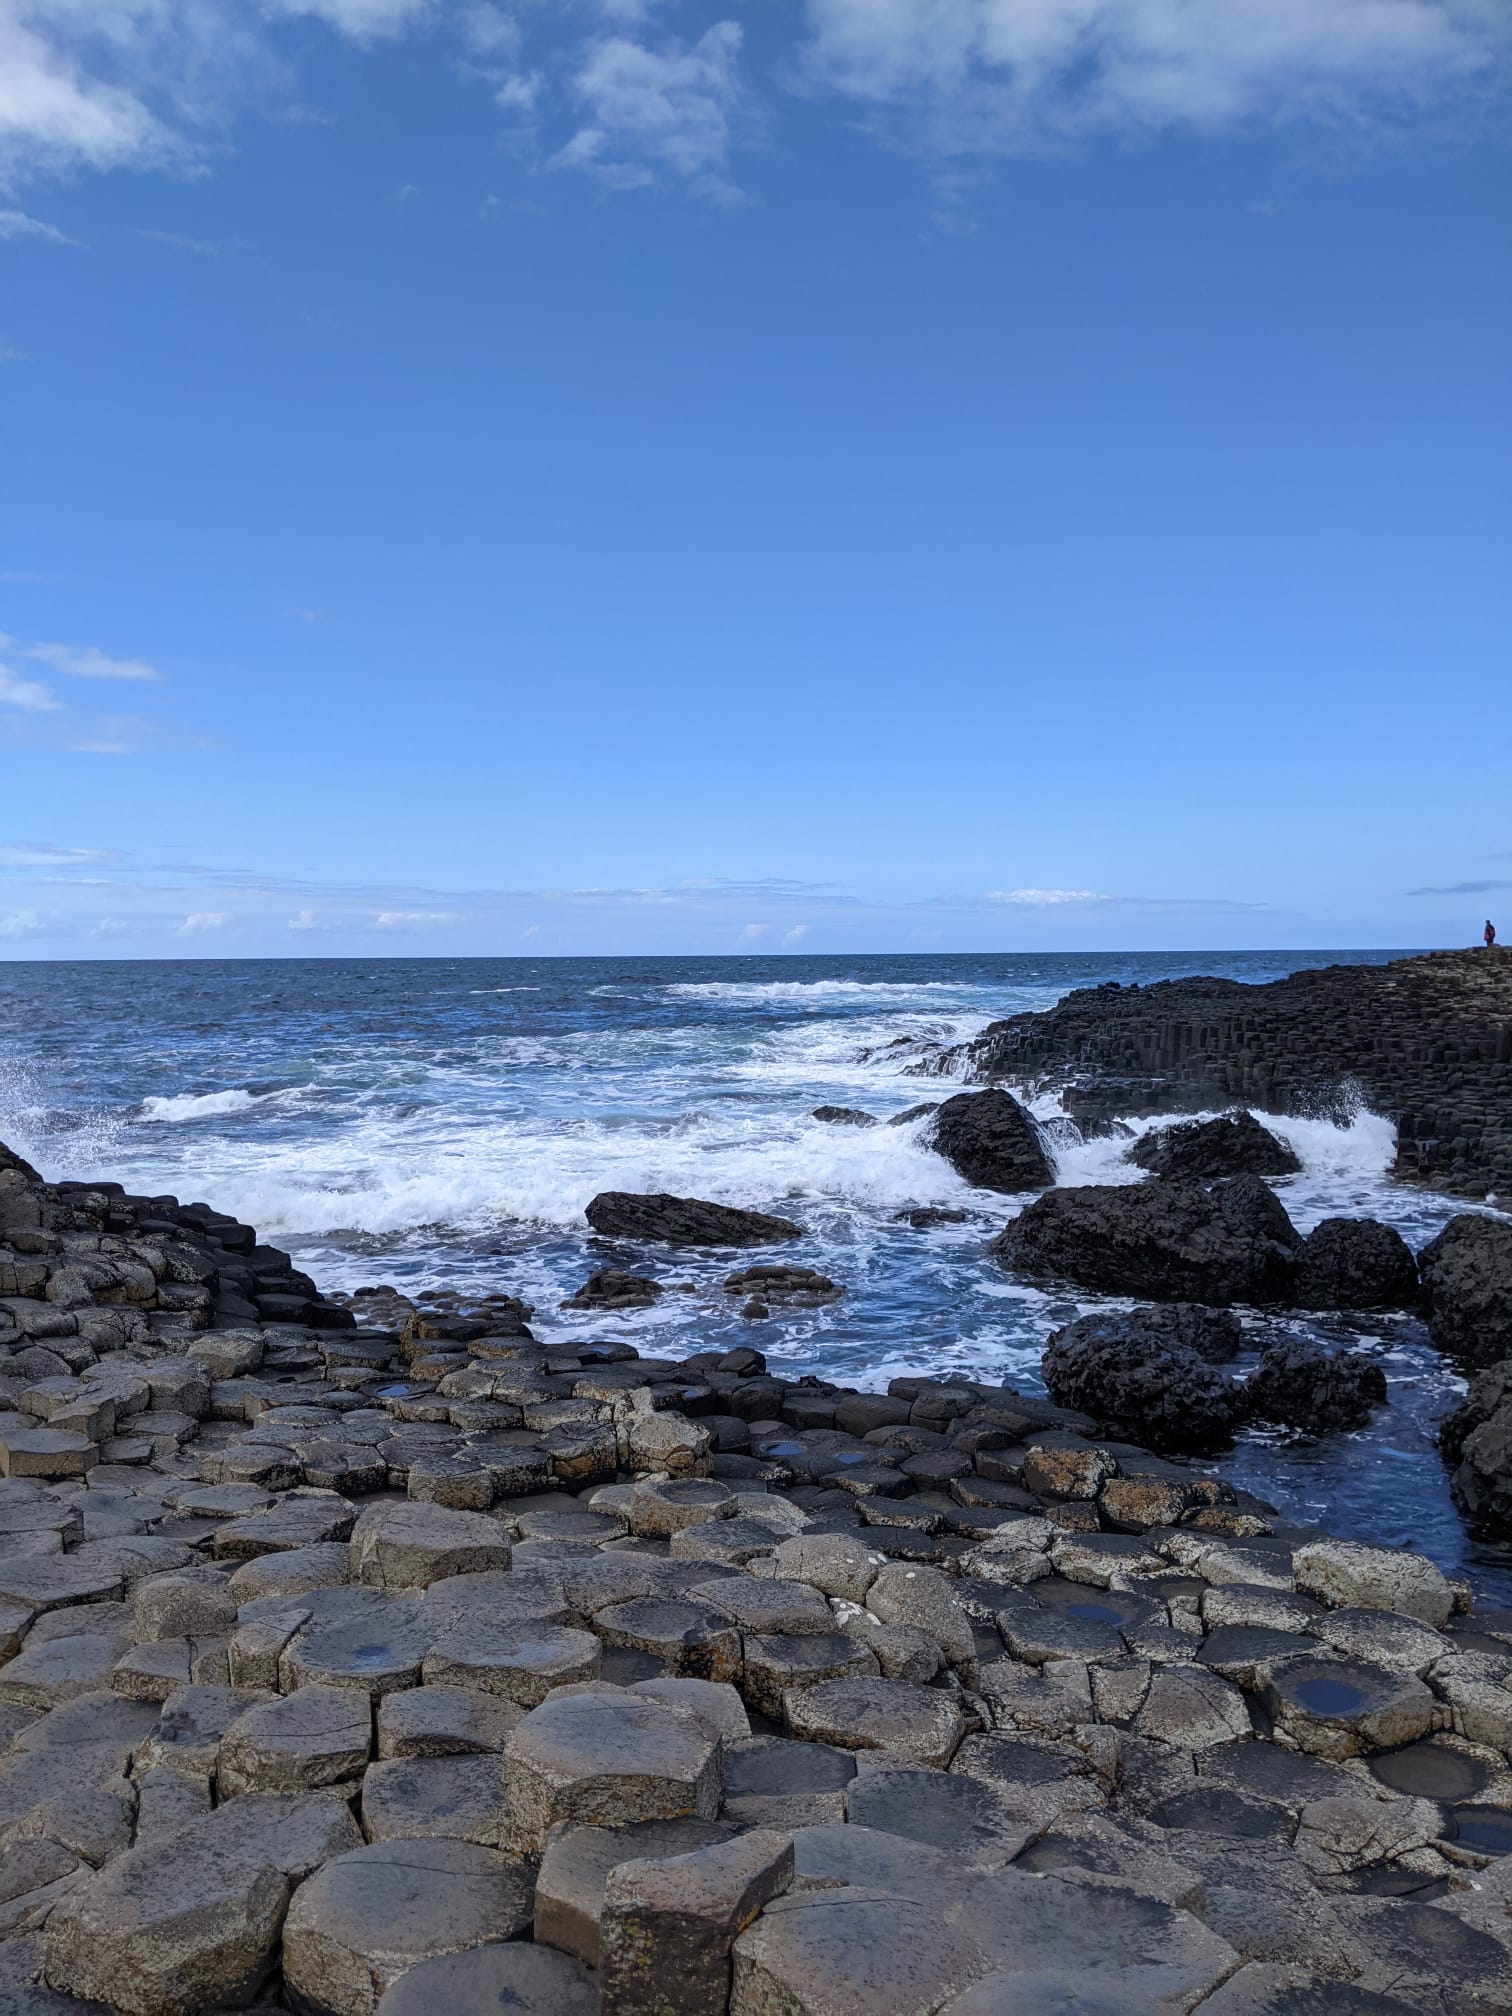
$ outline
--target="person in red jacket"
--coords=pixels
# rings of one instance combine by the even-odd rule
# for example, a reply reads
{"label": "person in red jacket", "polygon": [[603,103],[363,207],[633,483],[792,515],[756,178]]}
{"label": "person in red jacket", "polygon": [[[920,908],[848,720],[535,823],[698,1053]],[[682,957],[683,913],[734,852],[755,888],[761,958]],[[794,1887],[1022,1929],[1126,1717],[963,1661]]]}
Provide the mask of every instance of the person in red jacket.
{"label": "person in red jacket", "polygon": [[1485,946],[1489,949],[1494,947],[1496,942],[1496,929],[1491,920],[1487,919],[1485,922],[1483,935]]}

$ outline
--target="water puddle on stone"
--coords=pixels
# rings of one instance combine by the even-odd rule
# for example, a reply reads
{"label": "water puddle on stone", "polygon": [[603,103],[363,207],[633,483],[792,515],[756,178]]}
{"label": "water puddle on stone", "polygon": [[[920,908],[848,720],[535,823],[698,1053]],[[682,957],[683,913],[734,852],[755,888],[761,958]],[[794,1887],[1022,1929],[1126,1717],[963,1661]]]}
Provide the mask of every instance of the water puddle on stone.
{"label": "water puddle on stone", "polygon": [[1425,1798],[1449,1804],[1474,1798],[1489,1782],[1490,1771],[1477,1760],[1429,1740],[1373,1757],[1369,1762],[1370,1774],[1388,1788],[1404,1796]]}
{"label": "water puddle on stone", "polygon": [[1512,1812],[1499,1807],[1460,1807],[1454,1815],[1455,1839],[1460,1846],[1491,1856],[1500,1856],[1512,1852]]}
{"label": "water puddle on stone", "polygon": [[1112,1605],[1091,1601],[1070,1603],[1063,1606],[1063,1614],[1069,1617],[1092,1622],[1108,1624],[1117,1627],[1126,1621],[1122,1612]]}
{"label": "water puddle on stone", "polygon": [[1330,1677],[1320,1676],[1300,1681],[1292,1691],[1295,1702],[1310,1713],[1327,1718],[1339,1718],[1358,1713],[1366,1705],[1366,1696],[1362,1689],[1348,1682]]}

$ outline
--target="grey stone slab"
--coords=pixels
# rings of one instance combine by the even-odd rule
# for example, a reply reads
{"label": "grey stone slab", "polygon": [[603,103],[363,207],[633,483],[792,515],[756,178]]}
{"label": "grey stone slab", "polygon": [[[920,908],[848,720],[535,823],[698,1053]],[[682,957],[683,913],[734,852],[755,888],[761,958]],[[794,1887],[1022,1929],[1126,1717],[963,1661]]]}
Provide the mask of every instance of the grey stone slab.
{"label": "grey stone slab", "polygon": [[985,1959],[967,1935],[945,1922],[937,1908],[884,1892],[844,1888],[790,1894],[776,1901],[734,1944],[730,2016],[869,2016],[932,2016],[950,1997],[986,1971]]}
{"label": "grey stone slab", "polygon": [[608,1874],[600,1930],[602,1983],[605,2002],[620,2016],[725,2016],[729,2006],[731,1951],[734,1940],[792,1880],[794,1863],[791,1837],[774,1831],[752,1830],[726,1842],[669,1859],[641,1859],[618,1865]]}
{"label": "grey stone slab", "polygon": [[596,1980],[578,1961],[548,1948],[516,1942],[498,1942],[423,1962],[406,1972],[384,1995],[378,2006],[379,2016],[498,2016],[506,2010],[510,2016],[600,2016],[600,2000]]}
{"label": "grey stone slab", "polygon": [[581,1691],[560,1691],[530,1713],[512,1734],[504,1754],[504,1780],[510,1808],[510,1845],[519,1853],[539,1852],[553,1824],[566,1821],[614,1826],[640,1820],[717,1816],[722,1794],[721,1746],[690,1713],[617,1689],[599,1687]]}
{"label": "grey stone slab", "polygon": [[535,1940],[569,1953],[595,1969],[600,1963],[600,1926],[608,1877],[621,1863],[681,1856],[733,1839],[736,1829],[730,1824],[692,1817],[641,1822],[618,1827],[564,1826],[553,1833],[542,1856],[535,1894]]}
{"label": "grey stone slab", "polygon": [[399,1839],[370,1844],[330,1861],[296,1891],[283,1932],[284,1985],[304,2006],[325,2016],[370,2016],[387,1989],[419,1963],[512,1937],[529,1927],[532,1909],[530,1877],[523,1866],[488,1848],[460,1840]]}
{"label": "grey stone slab", "polygon": [[451,1839],[496,1849],[506,1846],[510,1818],[501,1783],[499,1761],[494,1754],[407,1757],[370,1764],[362,1782],[361,1823],[365,1837],[373,1842],[410,1838]]}

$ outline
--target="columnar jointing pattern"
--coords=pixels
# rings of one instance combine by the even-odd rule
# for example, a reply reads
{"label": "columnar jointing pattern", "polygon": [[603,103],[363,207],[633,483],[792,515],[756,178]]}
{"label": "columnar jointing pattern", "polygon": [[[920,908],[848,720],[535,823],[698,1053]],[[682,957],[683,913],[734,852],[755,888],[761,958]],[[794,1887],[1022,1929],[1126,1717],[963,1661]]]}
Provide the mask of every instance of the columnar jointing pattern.
{"label": "columnar jointing pattern", "polygon": [[1278,1114],[1339,1111],[1357,1097],[1398,1124],[1398,1173],[1466,1196],[1512,1190],[1512,954],[1497,950],[1427,955],[1378,967],[1340,966],[1304,972],[1260,986],[1209,978],[1079,990],[1045,1013],[1023,1014],[992,1025],[977,1039],[932,1061],[977,1080],[1065,1088],[1067,1110],[1083,1122],[1241,1103]]}

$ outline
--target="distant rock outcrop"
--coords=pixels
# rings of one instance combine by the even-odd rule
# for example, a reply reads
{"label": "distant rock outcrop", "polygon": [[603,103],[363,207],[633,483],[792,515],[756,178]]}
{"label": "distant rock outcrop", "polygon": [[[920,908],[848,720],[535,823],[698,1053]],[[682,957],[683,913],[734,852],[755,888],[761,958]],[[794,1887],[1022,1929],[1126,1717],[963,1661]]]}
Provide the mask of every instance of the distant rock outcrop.
{"label": "distant rock outcrop", "polygon": [[785,1218],[698,1199],[677,1197],[666,1193],[603,1192],[594,1197],[584,1212],[592,1229],[604,1237],[687,1246],[750,1247],[801,1237],[802,1228]]}
{"label": "distant rock outcrop", "polygon": [[1112,983],[1072,992],[1051,1009],[998,1021],[964,1045],[936,1051],[918,1067],[976,1081],[1054,1088],[1068,1111],[1084,1127],[1112,1117],[1187,1112],[1239,1104],[1271,1112],[1348,1115],[1363,1101],[1397,1123],[1397,1173],[1462,1195],[1512,1194],[1512,952],[1468,950],[1362,965],[1305,970],[1260,986],[1210,976],[1128,986]]}
{"label": "distant rock outcrop", "polygon": [[1039,1128],[1032,1115],[1012,1096],[996,1088],[981,1092],[959,1094],[940,1104],[926,1136],[929,1145],[946,1159],[966,1181],[978,1187],[1006,1194],[1042,1189],[1054,1182],[1054,1172]]}

